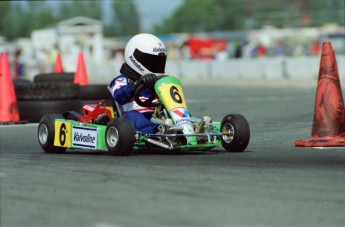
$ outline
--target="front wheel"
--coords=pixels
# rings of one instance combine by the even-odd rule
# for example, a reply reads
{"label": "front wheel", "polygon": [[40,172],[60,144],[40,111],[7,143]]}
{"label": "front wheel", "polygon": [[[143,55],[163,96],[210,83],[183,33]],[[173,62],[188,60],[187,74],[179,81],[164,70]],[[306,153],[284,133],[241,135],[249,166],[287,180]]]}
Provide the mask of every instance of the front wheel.
{"label": "front wheel", "polygon": [[38,130],[38,139],[39,143],[43,150],[47,153],[61,153],[65,152],[67,148],[65,147],[60,147],[54,146],[55,126],[55,119],[64,119],[64,117],[60,114],[47,114],[42,117],[39,123]]}
{"label": "front wheel", "polygon": [[242,115],[238,114],[231,114],[224,117],[221,123],[221,132],[225,132],[226,134],[221,137],[222,146],[223,146],[226,151],[231,152],[243,152],[246,148],[249,142],[250,136],[250,130],[249,125],[247,121]]}
{"label": "front wheel", "polygon": [[108,122],[105,135],[105,139],[108,150],[112,155],[123,156],[131,155],[130,154],[133,149],[135,141],[135,133],[130,122],[127,119],[123,118],[115,118]]}

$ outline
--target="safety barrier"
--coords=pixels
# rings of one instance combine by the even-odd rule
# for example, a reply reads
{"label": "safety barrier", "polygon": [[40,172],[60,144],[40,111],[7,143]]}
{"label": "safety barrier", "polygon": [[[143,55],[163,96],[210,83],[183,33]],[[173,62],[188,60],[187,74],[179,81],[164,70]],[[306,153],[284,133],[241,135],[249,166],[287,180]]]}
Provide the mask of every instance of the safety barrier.
{"label": "safety barrier", "polygon": [[[181,60],[171,60],[167,62],[166,70],[167,74],[180,77],[182,81],[185,79],[206,79],[210,78],[219,79],[234,79],[239,80],[243,79],[256,80],[280,80],[284,79],[291,80],[311,80],[316,81],[318,76],[318,68],[320,61],[320,56],[304,56],[306,57],[258,58],[251,58],[231,59],[224,61]],[[122,64],[122,61],[93,62],[91,59],[85,58],[85,63],[88,74],[89,84],[108,84],[113,78],[119,74],[119,70]],[[336,56],[340,77],[345,73],[345,55]],[[75,71],[77,61],[69,61],[65,60],[65,71]],[[34,75],[39,74],[36,72],[29,72],[26,79],[32,80]]]}

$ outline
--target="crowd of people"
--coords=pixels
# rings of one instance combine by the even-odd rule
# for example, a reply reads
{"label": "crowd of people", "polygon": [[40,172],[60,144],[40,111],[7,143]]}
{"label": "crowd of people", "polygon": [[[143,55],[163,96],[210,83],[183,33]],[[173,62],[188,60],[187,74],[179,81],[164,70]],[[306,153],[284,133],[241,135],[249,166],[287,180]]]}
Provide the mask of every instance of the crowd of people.
{"label": "crowd of people", "polygon": [[240,40],[235,40],[231,41],[228,41],[226,47],[222,49],[217,48],[217,46],[210,48],[201,48],[198,54],[191,54],[190,48],[186,42],[181,46],[177,47],[173,47],[169,50],[170,54],[170,58],[174,60],[185,59],[194,59],[215,60],[224,61],[229,59],[240,58],[251,58],[274,57],[293,56],[291,57],[310,56],[317,56],[320,54],[321,46],[321,42],[318,40],[308,42],[294,43],[285,42],[281,40],[277,40],[274,45],[266,45],[261,42],[247,42]]}
{"label": "crowd of people", "polygon": [[53,71],[53,67],[56,60],[56,56],[58,55],[59,51],[57,44],[56,46],[49,50],[45,49],[34,49],[29,52],[31,53],[22,53],[24,52],[22,48],[15,49],[14,53],[9,52],[9,59],[11,67],[12,74],[14,80],[22,78],[26,74],[29,69],[35,68],[37,73],[48,73]]}

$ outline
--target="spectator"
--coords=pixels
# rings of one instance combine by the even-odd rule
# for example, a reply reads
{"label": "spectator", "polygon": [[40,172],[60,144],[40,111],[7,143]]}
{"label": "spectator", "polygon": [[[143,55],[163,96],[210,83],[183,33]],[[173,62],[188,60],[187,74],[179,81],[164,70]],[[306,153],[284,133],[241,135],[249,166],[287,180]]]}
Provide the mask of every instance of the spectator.
{"label": "spectator", "polygon": [[228,53],[226,48],[223,47],[221,43],[217,43],[216,45],[215,43],[214,52],[215,52],[214,55],[214,59],[217,61],[224,61],[228,59],[229,57],[229,53]]}
{"label": "spectator", "polygon": [[237,58],[241,58],[242,56],[242,42],[240,41],[239,40],[236,46],[235,53],[234,57]]}
{"label": "spectator", "polygon": [[256,56],[259,57],[265,57],[267,55],[267,51],[264,45],[260,43],[257,47],[256,50]]}
{"label": "spectator", "polygon": [[43,49],[37,49],[35,54],[39,69],[39,73],[46,73],[50,70],[49,67],[49,55],[47,50]]}
{"label": "spectator", "polygon": [[301,44],[297,44],[297,45],[293,50],[293,56],[305,56],[305,47]]}
{"label": "spectator", "polygon": [[179,53],[181,59],[191,59],[190,49],[189,48],[187,40],[186,42],[185,42],[181,45],[179,49],[180,53],[180,55]]}
{"label": "spectator", "polygon": [[312,45],[312,55],[316,56],[314,55],[319,55],[321,47],[319,42],[316,40],[315,40]]}
{"label": "spectator", "polygon": [[254,57],[255,55],[255,44],[252,42],[248,42],[243,48],[243,57],[248,58]]}
{"label": "spectator", "polygon": [[285,48],[281,40],[279,40],[279,42],[278,40],[274,49],[274,55],[277,56],[285,56]]}
{"label": "spectator", "polygon": [[19,49],[15,51],[14,58],[14,63],[15,71],[14,69],[15,74],[14,79],[18,79],[22,77],[24,74],[24,64],[22,58],[22,51],[23,50]]}
{"label": "spectator", "polygon": [[48,55],[49,61],[49,66],[50,64],[49,68],[51,68],[48,70],[53,70],[53,69],[57,56],[59,53],[58,45],[56,43],[53,48],[49,51]]}

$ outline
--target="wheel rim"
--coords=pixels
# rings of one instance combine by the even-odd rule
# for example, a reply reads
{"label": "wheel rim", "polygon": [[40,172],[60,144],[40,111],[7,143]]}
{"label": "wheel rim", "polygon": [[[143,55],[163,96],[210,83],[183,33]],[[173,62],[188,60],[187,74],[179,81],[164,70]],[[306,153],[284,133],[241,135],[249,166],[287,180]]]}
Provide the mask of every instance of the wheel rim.
{"label": "wheel rim", "polygon": [[227,135],[223,135],[222,138],[225,143],[231,143],[233,141],[235,133],[234,127],[229,123],[227,123],[223,125],[222,130],[222,131],[227,133]]}
{"label": "wheel rim", "polygon": [[107,132],[106,138],[107,142],[107,144],[111,147],[115,147],[117,145],[119,138],[118,130],[114,127],[110,127]]}
{"label": "wheel rim", "polygon": [[46,125],[45,124],[41,124],[39,127],[38,133],[38,137],[41,144],[46,144],[46,143],[48,139],[48,129]]}

